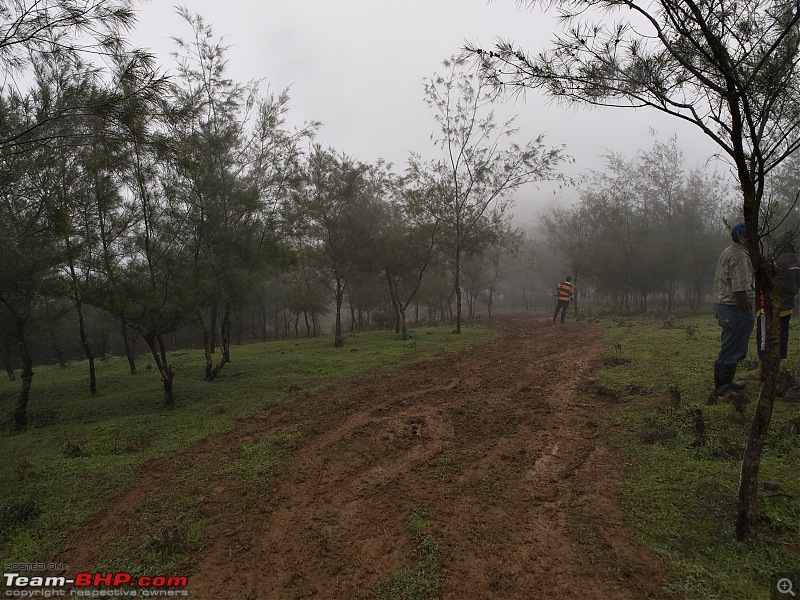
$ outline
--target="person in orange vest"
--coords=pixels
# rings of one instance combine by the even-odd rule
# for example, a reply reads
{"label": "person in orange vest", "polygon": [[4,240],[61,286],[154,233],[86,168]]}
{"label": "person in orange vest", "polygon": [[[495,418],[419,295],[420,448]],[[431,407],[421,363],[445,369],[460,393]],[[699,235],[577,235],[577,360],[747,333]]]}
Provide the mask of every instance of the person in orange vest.
{"label": "person in orange vest", "polygon": [[560,310],[561,314],[560,321],[564,323],[567,309],[573,297],[574,293],[570,275],[566,275],[564,280],[557,285],[555,289],[555,293],[557,300],[553,321],[555,322]]}

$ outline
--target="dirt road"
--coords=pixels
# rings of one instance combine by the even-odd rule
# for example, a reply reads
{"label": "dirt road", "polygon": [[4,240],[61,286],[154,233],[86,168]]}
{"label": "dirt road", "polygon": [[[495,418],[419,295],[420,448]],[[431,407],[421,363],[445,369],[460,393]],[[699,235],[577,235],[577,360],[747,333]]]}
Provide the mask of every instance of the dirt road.
{"label": "dirt road", "polygon": [[246,490],[218,485],[204,496],[198,510],[210,518],[209,539],[189,566],[191,599],[226,599],[371,598],[378,582],[420,562],[407,523],[411,512],[428,514],[438,573],[443,577],[442,599],[625,599],[662,598],[666,574],[658,558],[635,542],[624,521],[619,489],[623,479],[620,457],[602,444],[602,405],[582,398],[579,388],[604,349],[600,330],[588,324],[551,324],[548,320],[522,317],[497,320],[503,338],[460,355],[406,368],[400,377],[351,382],[327,397],[312,397],[242,423],[237,432],[203,443],[182,458],[150,464],[147,484],[128,491],[110,511],[87,529],[94,551],[79,544],[63,559],[71,565],[101,559],[103,543],[124,521],[136,518],[137,507],[167,479],[177,463],[196,461],[314,415],[313,425],[288,454],[287,463],[274,474],[266,491],[256,497]]}

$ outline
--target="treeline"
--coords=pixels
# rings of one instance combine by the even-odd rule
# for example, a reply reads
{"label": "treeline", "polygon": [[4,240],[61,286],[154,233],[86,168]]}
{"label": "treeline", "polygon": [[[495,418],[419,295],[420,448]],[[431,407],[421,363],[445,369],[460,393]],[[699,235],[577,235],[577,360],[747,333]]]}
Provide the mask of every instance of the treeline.
{"label": "treeline", "polygon": [[[191,37],[176,41],[177,68],[166,76],[147,51],[127,48],[123,33],[133,25],[133,0],[99,1],[86,11],[70,10],[70,0],[55,7],[33,4],[10,21],[0,60],[10,80],[31,80],[28,91],[9,85],[0,94],[0,319],[0,358],[10,379],[21,371],[19,396],[12,412],[15,427],[26,427],[34,363],[86,358],[88,392],[98,393],[94,361],[111,353],[126,356],[132,375],[142,352],[150,353],[163,383],[165,404],[174,404],[172,349],[191,347],[205,350],[197,372],[213,382],[231,359],[232,345],[278,337],[319,335],[328,326],[339,348],[345,331],[371,326],[390,327],[406,338],[409,322],[448,323],[459,333],[463,316],[497,307],[530,310],[550,301],[553,286],[567,270],[574,276],[579,301],[630,312],[648,310],[655,301],[668,311],[682,303],[695,310],[707,300],[717,255],[727,241],[725,218],[736,220],[729,180],[702,167],[686,172],[676,138],[629,158],[609,153],[605,172],[590,173],[578,184],[579,201],[572,206],[550,208],[539,217],[537,227],[527,231],[511,224],[512,197],[531,182],[571,183],[558,170],[569,158],[564,147],[547,147],[541,137],[521,143],[513,119],[498,124],[492,110],[501,92],[469,71],[460,59],[444,61],[444,72],[425,80],[423,98],[434,114],[435,159],[412,154],[401,174],[385,162],[366,163],[317,142],[319,123],[288,127],[289,94],[262,90],[258,82],[239,83],[226,76],[226,51],[201,17],[179,9]],[[767,208],[776,215],[790,213],[794,171],[790,166],[774,175],[775,199]],[[87,61],[87,56],[103,56],[101,66]],[[29,29],[50,32],[45,37],[30,35]]]}
{"label": "treeline", "polygon": [[[318,123],[287,127],[288,93],[263,93],[258,83],[240,84],[227,77],[225,51],[201,17],[178,9],[191,32],[189,41],[177,40],[177,69],[166,77],[147,51],[128,49],[122,32],[133,25],[132,1],[100,1],[84,12],[66,0],[55,6],[22,3],[2,54],[9,77],[22,72],[34,82],[27,92],[3,87],[0,126],[0,239],[3,267],[0,282],[0,322],[3,332],[2,357],[10,378],[21,369],[21,391],[12,413],[15,427],[26,427],[34,364],[50,354],[63,363],[77,344],[86,359],[88,390],[97,394],[96,358],[118,350],[127,357],[132,375],[142,347],[152,356],[163,384],[165,404],[174,404],[174,372],[168,353],[178,345],[204,348],[205,363],[197,369],[212,382],[231,359],[231,345],[249,339],[283,335],[318,335],[323,317],[331,320],[336,348],[343,344],[343,330],[374,324],[392,326],[406,338],[408,319],[461,323],[462,289],[472,312],[478,295],[487,289],[481,278],[499,282],[499,257],[514,250],[516,234],[509,224],[510,193],[529,181],[561,178],[556,167],[565,157],[561,148],[546,148],[540,137],[528,143],[515,143],[513,121],[497,124],[490,108],[498,93],[465,71],[460,60],[445,61],[446,75],[434,75],[425,85],[425,99],[435,114],[441,158],[427,161],[413,154],[402,176],[382,161],[370,165],[316,142]],[[48,32],[40,37],[25,35],[28,28]],[[97,54],[105,60],[101,66],[86,59]]]}
{"label": "treeline", "polygon": [[713,276],[719,251],[730,242],[726,223],[732,225],[742,219],[736,215],[736,192],[727,173],[720,173],[706,166],[687,169],[677,138],[666,141],[654,140],[652,147],[629,157],[616,153],[606,154],[606,171],[589,173],[581,183],[578,203],[568,207],[550,207],[541,217],[541,233],[546,237],[575,279],[579,301],[616,310],[626,314],[654,309],[671,311],[677,308],[695,310],[708,302],[713,291]]}
{"label": "treeline", "polygon": [[[652,309],[670,311],[678,309],[696,310],[713,302],[713,278],[719,253],[730,243],[730,227],[743,220],[738,200],[742,190],[735,188],[728,173],[701,166],[687,170],[677,138],[664,141],[655,140],[652,146],[630,158],[614,153],[606,155],[606,171],[589,173],[580,185],[579,201],[568,207],[550,207],[540,218],[540,232],[576,279],[579,299],[593,306],[610,308],[626,314],[644,312]],[[797,207],[799,189],[798,158],[795,154],[768,176],[766,188],[767,192],[760,221],[765,225],[760,243],[766,256],[771,254],[774,233],[784,231],[794,232],[797,241],[800,224]]]}

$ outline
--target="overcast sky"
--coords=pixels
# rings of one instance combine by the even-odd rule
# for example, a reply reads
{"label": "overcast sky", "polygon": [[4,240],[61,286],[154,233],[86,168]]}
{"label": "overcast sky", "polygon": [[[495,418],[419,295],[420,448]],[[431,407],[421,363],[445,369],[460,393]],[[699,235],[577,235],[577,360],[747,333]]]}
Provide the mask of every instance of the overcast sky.
{"label": "overcast sky", "polygon": [[[229,76],[238,81],[263,80],[262,88],[277,92],[289,87],[291,124],[314,120],[323,122],[316,141],[368,163],[383,158],[395,164],[401,173],[411,150],[431,159],[437,155],[429,139],[435,128],[434,116],[423,100],[422,80],[444,70],[441,61],[459,52],[466,40],[488,47],[501,38],[519,41],[531,54],[544,48],[558,25],[554,17],[538,10],[518,9],[515,0],[315,0],[191,0],[182,4],[213,26],[215,36],[229,46]],[[600,157],[605,148],[629,156],[652,145],[651,128],[656,130],[661,141],[677,135],[689,168],[702,164],[717,150],[711,141],[690,125],[645,109],[577,109],[551,104],[534,94],[507,103],[507,115],[517,115],[523,142],[544,133],[547,145],[564,144],[577,162],[564,169],[571,175],[604,167]],[[153,48],[167,70],[173,66],[171,36],[190,38],[191,28],[175,13],[175,2],[152,0],[141,5],[138,29],[132,37],[136,44]],[[553,187],[546,185],[517,196],[518,213],[532,215],[531,207],[554,199]],[[573,192],[557,192],[555,197],[567,201],[575,197]]]}

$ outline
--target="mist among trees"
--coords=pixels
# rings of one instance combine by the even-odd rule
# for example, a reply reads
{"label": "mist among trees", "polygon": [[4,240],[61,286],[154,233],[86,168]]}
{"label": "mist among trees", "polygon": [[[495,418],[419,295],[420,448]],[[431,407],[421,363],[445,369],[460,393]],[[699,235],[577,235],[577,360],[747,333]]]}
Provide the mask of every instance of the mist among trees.
{"label": "mist among trees", "polygon": [[[227,76],[226,49],[202,17],[180,9],[186,27],[175,39],[175,66],[162,68],[146,50],[128,48],[124,35],[133,22],[133,1],[96,2],[92,11],[70,12],[66,1],[53,8],[23,11],[0,56],[10,81],[2,90],[3,118],[0,122],[0,243],[5,264],[0,275],[1,356],[7,376],[21,381],[13,419],[16,427],[26,427],[28,402],[35,396],[33,365],[86,358],[87,394],[102,388],[93,363],[111,354],[126,355],[132,375],[142,354],[150,354],[163,384],[165,405],[174,405],[176,392],[169,353],[186,346],[205,350],[197,374],[209,381],[222,376],[239,343],[333,332],[335,348],[344,345],[344,333],[367,327],[392,328],[405,339],[412,323],[444,324],[459,332],[462,319],[514,310],[550,312],[554,285],[570,272],[578,290],[572,309],[579,318],[593,311],[697,310],[708,304],[715,258],[727,241],[726,220],[739,219],[730,174],[683,162],[680,140],[652,138],[650,148],[608,151],[604,169],[571,181],[560,172],[570,155],[557,141],[519,131],[512,120],[499,122],[493,109],[503,98],[460,59],[450,58],[424,83],[420,99],[431,108],[432,143],[427,153],[413,153],[405,166],[366,163],[320,141],[320,124],[311,120],[299,128],[286,125],[292,101],[287,90],[271,90],[266,82],[237,82]],[[788,165],[771,173],[769,211],[793,220],[797,170]],[[543,207],[531,223],[513,220],[513,203],[549,196],[555,186],[573,186],[577,201]],[[23,35],[36,21],[52,28],[50,38]],[[74,27],[58,26],[72,18]]]}

